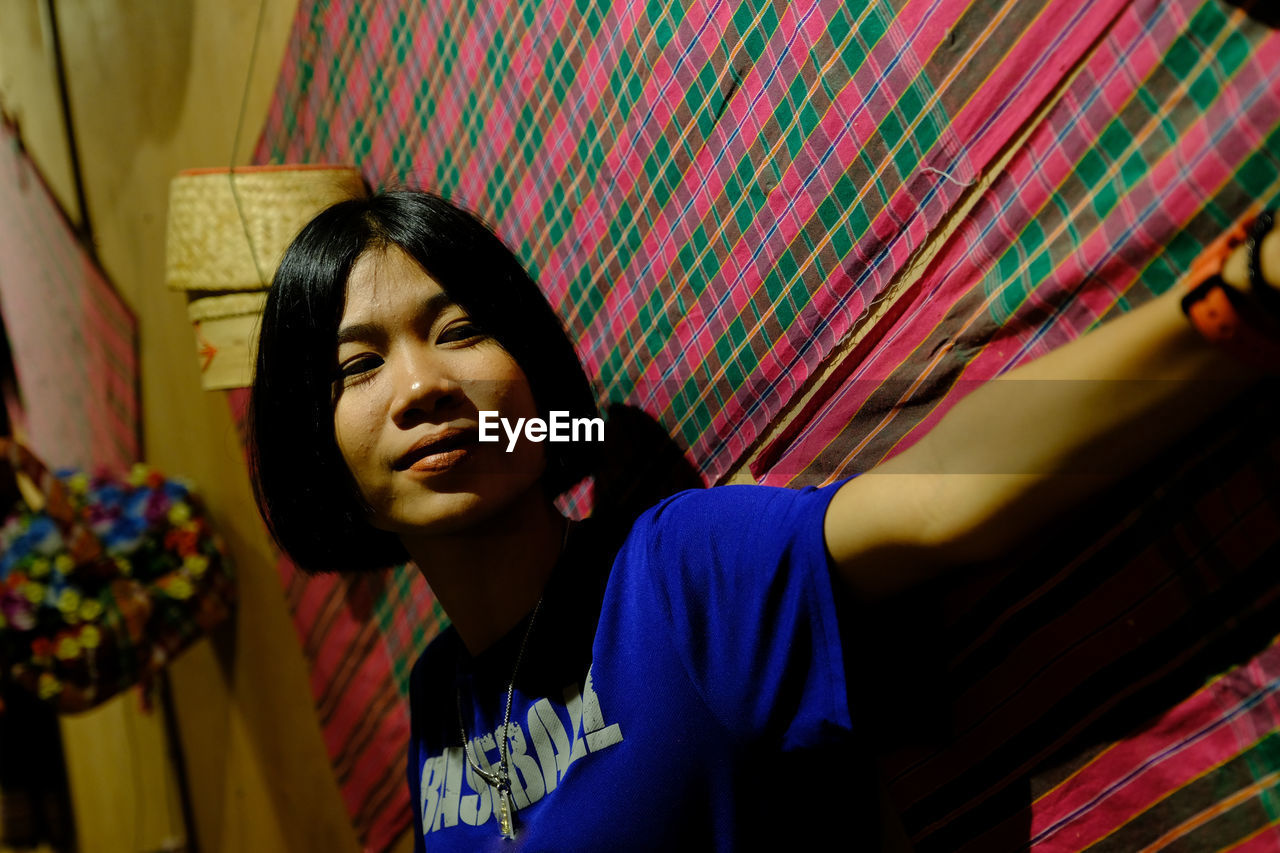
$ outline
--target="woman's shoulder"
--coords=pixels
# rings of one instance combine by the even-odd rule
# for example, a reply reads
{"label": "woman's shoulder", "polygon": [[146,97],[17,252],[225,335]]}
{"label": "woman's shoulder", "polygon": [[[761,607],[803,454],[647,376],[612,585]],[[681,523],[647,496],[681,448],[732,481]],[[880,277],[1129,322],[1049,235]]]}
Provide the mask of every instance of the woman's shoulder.
{"label": "woman's shoulder", "polygon": [[763,535],[800,520],[822,515],[831,498],[842,483],[834,483],[827,486],[795,488],[747,484],[735,484],[680,491],[656,503],[640,515],[633,526],[632,535],[663,529],[690,527],[700,532],[748,533],[754,536]]}
{"label": "woman's shoulder", "polygon": [[757,568],[767,564],[781,565],[802,562],[826,566],[823,524],[826,508],[839,484],[824,487],[796,489],[756,485],[730,485],[682,491],[661,500],[637,517],[618,549],[615,570],[621,565],[628,574],[641,567],[646,575],[688,581],[690,567],[718,567],[733,574],[739,568]]}

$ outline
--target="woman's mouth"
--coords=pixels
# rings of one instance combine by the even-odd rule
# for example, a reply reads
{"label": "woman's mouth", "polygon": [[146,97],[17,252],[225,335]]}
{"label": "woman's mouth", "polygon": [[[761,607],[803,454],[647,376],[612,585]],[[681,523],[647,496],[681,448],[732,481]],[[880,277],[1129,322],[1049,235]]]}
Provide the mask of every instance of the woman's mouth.
{"label": "woman's mouth", "polygon": [[444,471],[452,468],[468,457],[475,439],[470,431],[460,430],[422,440],[399,459],[396,467],[401,470],[406,470],[427,473]]}

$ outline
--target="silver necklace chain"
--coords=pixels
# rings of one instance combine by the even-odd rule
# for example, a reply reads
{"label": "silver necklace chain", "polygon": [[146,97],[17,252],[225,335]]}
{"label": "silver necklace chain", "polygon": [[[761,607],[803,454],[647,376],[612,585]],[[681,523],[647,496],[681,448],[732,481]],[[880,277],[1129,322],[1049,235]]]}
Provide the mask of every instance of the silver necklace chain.
{"label": "silver necklace chain", "polygon": [[[514,839],[514,815],[515,807],[512,801],[509,768],[508,744],[510,737],[510,724],[515,682],[535,623],[543,603],[541,596],[532,611],[520,645],[508,684],[500,749],[500,760],[497,774],[481,768],[472,753],[466,731],[463,713],[462,688],[458,686],[456,694],[459,730],[466,759],[473,771],[498,793],[495,804],[501,836],[508,839]],[[564,537],[561,544],[561,555],[567,545],[570,523],[566,523]]]}
{"label": "silver necklace chain", "polygon": [[503,727],[504,736],[500,745],[500,774],[496,775],[481,768],[473,757],[466,734],[462,711],[462,694],[460,685],[457,692],[457,698],[460,730],[463,740],[464,751],[471,766],[488,784],[497,787],[504,785],[509,786],[507,744],[509,737],[510,716],[513,703],[514,685],[534,624],[543,602],[541,597],[532,612],[521,642],[508,686]]}

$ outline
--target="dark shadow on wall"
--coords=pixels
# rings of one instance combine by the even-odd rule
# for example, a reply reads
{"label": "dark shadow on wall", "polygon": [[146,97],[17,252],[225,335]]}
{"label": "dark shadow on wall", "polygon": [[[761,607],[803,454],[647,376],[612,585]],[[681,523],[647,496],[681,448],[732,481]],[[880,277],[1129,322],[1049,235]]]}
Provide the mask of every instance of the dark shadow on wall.
{"label": "dark shadow on wall", "polygon": [[606,409],[605,439],[596,468],[594,490],[594,516],[630,521],[662,499],[683,490],[706,487],[702,477],[664,427],[645,411],[620,403],[612,403]]}
{"label": "dark shadow on wall", "polygon": [[1274,0],[1224,0],[1229,5],[1239,8],[1256,21],[1274,29],[1280,29],[1280,4]]}
{"label": "dark shadow on wall", "polygon": [[1280,537],[1266,525],[1280,485],[1280,384],[1273,378],[1160,457],[1086,506],[1061,517],[999,562],[972,568],[865,612],[858,639],[873,653],[848,663],[884,702],[867,709],[889,783],[905,778],[919,797],[895,804],[920,853],[966,849],[999,851],[1027,849],[1032,804],[1116,740],[1134,736],[1230,667],[1245,663],[1266,648],[1280,630]]}
{"label": "dark shadow on wall", "polygon": [[74,822],[58,715],[52,707],[16,685],[6,684],[0,690],[4,710],[0,718],[0,844],[6,849],[41,849],[57,851],[75,850]]}

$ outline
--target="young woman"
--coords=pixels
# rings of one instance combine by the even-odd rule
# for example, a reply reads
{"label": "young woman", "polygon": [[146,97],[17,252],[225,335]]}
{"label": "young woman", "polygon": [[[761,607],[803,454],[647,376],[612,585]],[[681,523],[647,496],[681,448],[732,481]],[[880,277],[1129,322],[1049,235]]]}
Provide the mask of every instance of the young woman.
{"label": "young woman", "polygon": [[[409,768],[418,848],[565,850],[732,849],[842,837],[875,845],[867,775],[859,764],[858,723],[877,694],[872,686],[855,689],[867,651],[848,642],[858,611],[948,568],[996,555],[1058,512],[1137,467],[1263,373],[1204,341],[1171,293],[970,394],[920,443],[864,476],[816,490],[740,486],[681,492],[633,518],[569,524],[553,500],[589,472],[594,445],[588,442],[481,441],[481,419],[586,418],[596,414],[590,386],[554,313],[510,252],[475,218],[428,193],[396,192],[336,205],[306,227],[281,262],[264,315],[252,404],[252,461],[259,503],[275,538],[301,568],[312,571],[377,569],[411,557],[453,622],[420,658],[411,677],[412,737]],[[1218,286],[1189,305],[1205,332],[1205,305],[1227,320],[1244,315],[1233,345],[1266,362],[1275,340],[1273,284],[1280,281],[1280,236],[1259,228],[1252,286],[1247,247],[1232,253]]]}

